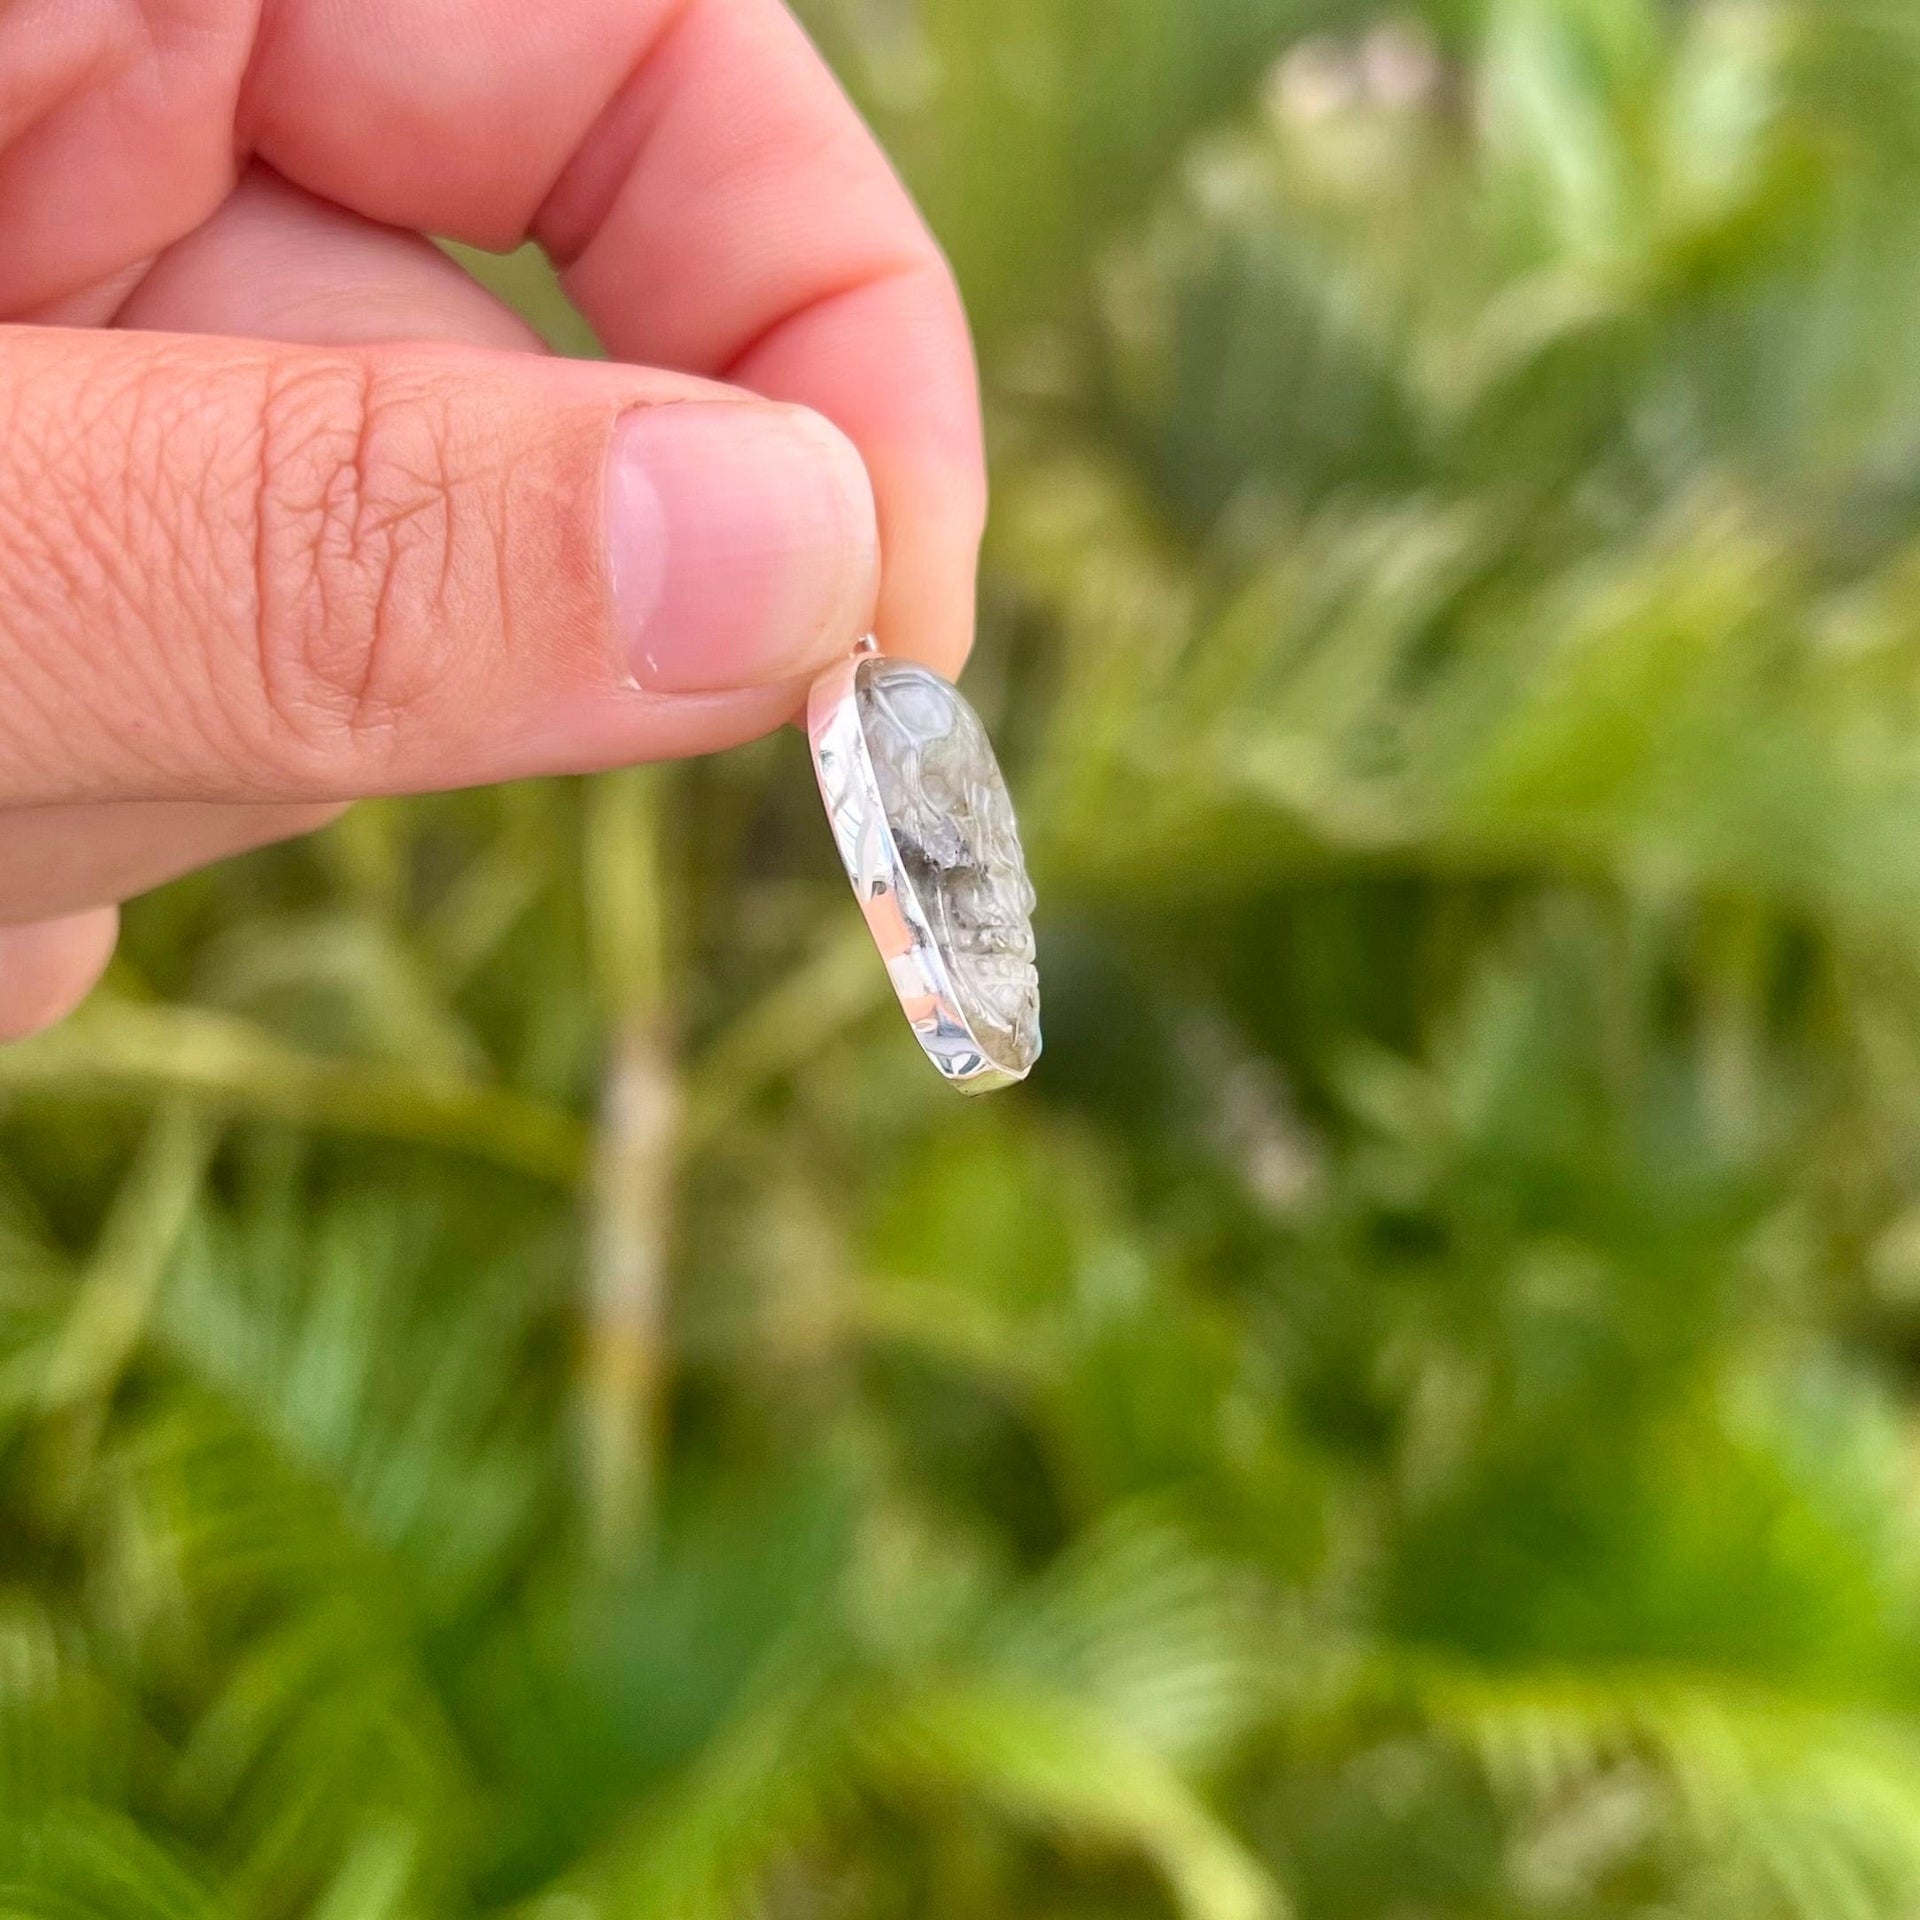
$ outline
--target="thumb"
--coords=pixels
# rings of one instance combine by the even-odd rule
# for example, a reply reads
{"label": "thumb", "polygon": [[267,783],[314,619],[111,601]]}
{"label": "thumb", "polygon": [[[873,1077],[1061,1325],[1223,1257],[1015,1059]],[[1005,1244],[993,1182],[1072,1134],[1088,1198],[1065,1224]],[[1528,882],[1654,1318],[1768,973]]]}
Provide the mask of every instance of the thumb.
{"label": "thumb", "polygon": [[794,711],[800,680],[864,631],[878,584],[874,509],[854,447],[819,416],[670,374],[436,345],[323,350],[187,337],[0,327],[0,807],[102,797],[321,800],[460,785],[708,750],[766,732]]}

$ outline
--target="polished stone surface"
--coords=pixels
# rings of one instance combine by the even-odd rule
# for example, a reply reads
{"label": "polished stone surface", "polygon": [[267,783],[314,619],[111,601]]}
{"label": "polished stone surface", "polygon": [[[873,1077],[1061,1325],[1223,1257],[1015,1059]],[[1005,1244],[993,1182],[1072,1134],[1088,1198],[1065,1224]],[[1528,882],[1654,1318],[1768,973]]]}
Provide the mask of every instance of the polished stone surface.
{"label": "polished stone surface", "polygon": [[948,681],[918,665],[876,657],[862,662],[854,679],[859,718],[890,829],[968,1022],[1002,1064],[1024,1074],[1040,1053],[1039,996],[1032,917],[1036,898],[1025,867],[1013,806],[984,727],[968,702]]}

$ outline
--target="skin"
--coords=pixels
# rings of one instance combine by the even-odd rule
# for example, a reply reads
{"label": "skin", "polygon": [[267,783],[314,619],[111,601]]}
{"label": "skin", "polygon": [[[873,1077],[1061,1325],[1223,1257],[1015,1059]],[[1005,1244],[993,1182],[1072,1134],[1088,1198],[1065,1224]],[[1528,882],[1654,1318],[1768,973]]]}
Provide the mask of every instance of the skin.
{"label": "skin", "polygon": [[[811,674],[873,623],[887,649],[956,674],[968,648],[985,492],[973,358],[951,276],[908,198],[794,21],[774,0],[36,0],[0,12],[0,723],[0,1040],[41,1028],[82,999],[112,953],[117,903],[189,867],[316,827],[356,797],[604,767],[737,745],[790,717]],[[630,420],[672,406],[716,462],[711,486],[686,485],[662,536],[692,613],[659,616],[671,687],[636,682],[606,477]],[[616,364],[587,367],[546,357],[521,323],[420,236],[428,231],[495,248],[540,241]],[[856,492],[833,493],[755,452],[800,407],[833,424],[799,423],[865,467]],[[778,556],[764,591],[730,612],[735,552]],[[701,606],[715,609],[713,654],[702,659]]]}

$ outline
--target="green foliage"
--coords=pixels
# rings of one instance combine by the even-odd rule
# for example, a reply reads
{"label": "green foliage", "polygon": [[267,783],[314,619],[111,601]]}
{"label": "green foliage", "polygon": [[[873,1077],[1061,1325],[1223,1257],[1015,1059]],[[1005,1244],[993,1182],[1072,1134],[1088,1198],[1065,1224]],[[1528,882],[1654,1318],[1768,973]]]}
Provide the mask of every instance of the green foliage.
{"label": "green foliage", "polygon": [[[949,241],[979,319],[998,483],[975,692],[1006,749],[1039,871],[1050,1052],[1026,1091],[963,1108],[914,1057],[843,890],[795,740],[680,769],[363,809],[315,841],[188,880],[136,908],[110,988],[70,1027],[0,1059],[0,1912],[49,1917],[940,1920],[1332,1920],[1902,1920],[1920,1908],[1920,358],[1920,18],[1898,0],[1458,0],[1411,12],[1290,0],[816,0],[807,13]],[[479,264],[575,345],[535,261]]]}

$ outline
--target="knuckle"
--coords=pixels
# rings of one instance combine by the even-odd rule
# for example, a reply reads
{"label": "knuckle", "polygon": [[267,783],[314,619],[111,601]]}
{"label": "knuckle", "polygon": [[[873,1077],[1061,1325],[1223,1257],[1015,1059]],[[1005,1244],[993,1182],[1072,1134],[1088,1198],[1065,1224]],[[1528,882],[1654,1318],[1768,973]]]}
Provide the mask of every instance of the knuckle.
{"label": "knuckle", "polygon": [[555,483],[484,404],[476,407],[464,370],[431,356],[310,351],[104,335],[83,348],[27,328],[0,344],[0,797],[14,800],[217,791],[231,798],[334,799],[390,785],[403,755],[473,706],[459,691],[492,680],[512,641],[510,537],[537,553]]}
{"label": "knuckle", "polygon": [[347,736],[360,754],[373,753],[442,681],[450,638],[450,604],[473,547],[486,544],[486,514],[477,477],[458,472],[447,396],[428,383],[346,357],[309,363],[270,381],[257,444],[255,560],[260,690],[271,722],[296,742],[331,750]]}

